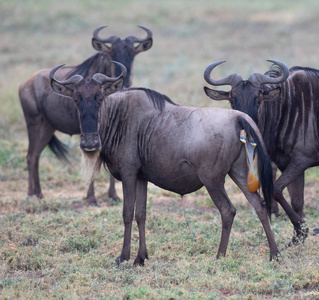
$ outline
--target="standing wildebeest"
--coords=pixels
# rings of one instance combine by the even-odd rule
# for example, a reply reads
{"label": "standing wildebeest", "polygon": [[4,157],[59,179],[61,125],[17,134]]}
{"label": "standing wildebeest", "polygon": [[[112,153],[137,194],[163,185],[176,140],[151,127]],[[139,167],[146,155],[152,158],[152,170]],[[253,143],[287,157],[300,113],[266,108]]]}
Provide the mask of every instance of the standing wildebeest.
{"label": "standing wildebeest", "polygon": [[[27,126],[29,142],[27,160],[29,175],[29,179],[28,196],[32,196],[43,197],[40,185],[39,172],[39,161],[42,150],[48,145],[58,158],[66,158],[67,149],[65,145],[60,142],[54,134],[55,130],[71,135],[80,134],[76,106],[53,92],[50,86],[49,73],[50,69],[44,69],[35,73],[24,83],[20,85],[19,94]],[[60,79],[66,79],[71,77],[75,74],[80,74],[82,77],[90,79],[96,73],[101,73],[110,76],[119,76],[120,71],[119,67],[112,68],[111,60],[121,62],[127,68],[127,76],[125,77],[124,86],[128,87],[131,83],[131,78],[132,66],[135,55],[143,51],[150,49],[152,45],[152,31],[142,26],[138,26],[147,32],[147,37],[142,39],[132,36],[127,37],[123,40],[118,37],[114,36],[105,39],[101,39],[98,35],[99,31],[107,26],[103,26],[96,29],[93,34],[92,44],[95,49],[102,52],[94,55],[79,65],[74,67],[67,67],[62,69],[59,75]],[[89,187],[87,194],[87,201],[89,205],[97,205],[94,190],[94,183],[92,182]],[[114,178],[110,176],[110,187],[108,193],[109,197],[115,200],[119,199],[115,190]]]}
{"label": "standing wildebeest", "polygon": [[[257,73],[252,74],[247,81],[243,81],[240,75],[234,74],[219,80],[213,80],[210,75],[213,69],[224,61],[214,63],[207,67],[203,77],[210,85],[229,85],[233,88],[228,92],[212,90],[205,87],[206,94],[214,100],[221,100],[226,99],[230,101],[232,108],[249,114],[258,125],[264,139],[269,156],[282,173],[274,185],[274,199],[281,204],[294,226],[294,236],[291,243],[297,243],[298,239],[302,241],[306,238],[308,229],[303,229],[304,182],[305,170],[310,167],[319,165],[319,70],[298,67],[294,67],[289,70],[285,64],[277,61],[269,60],[277,65],[277,71],[274,67],[268,73],[271,77]],[[282,192],[287,186],[291,199],[292,208],[285,199]]]}
{"label": "standing wildebeest", "polygon": [[[233,221],[236,211],[224,189],[225,177],[228,173],[255,209],[267,235],[271,259],[279,253],[268,220],[266,207],[262,205],[263,200],[258,192],[251,192],[246,185],[248,170],[245,147],[240,140],[240,131],[245,130],[249,142],[253,139],[257,142],[258,171],[267,208],[269,213],[273,182],[271,164],[257,126],[249,116],[241,112],[225,109],[190,107],[178,105],[167,97],[149,89],[133,88],[121,91],[106,98],[98,104],[95,94],[100,94],[98,85],[91,87],[91,93],[85,96],[78,90],[83,89],[82,83],[76,84],[73,93],[64,93],[64,83],[54,79],[55,67],[50,74],[52,88],[59,94],[75,99],[77,105],[81,130],[81,139],[80,146],[83,151],[83,155],[88,161],[86,165],[97,168],[104,163],[115,178],[122,181],[124,197],[123,204],[123,218],[125,226],[123,250],[117,259],[117,263],[130,259],[131,231],[135,205],[136,209],[135,217],[139,228],[139,249],[134,264],[142,265],[148,256],[145,240],[145,231],[147,187],[149,181],[162,188],[182,195],[193,192],[205,186],[221,215],[222,223],[222,232],[217,257],[225,255]],[[96,128],[95,134],[99,139],[92,140],[92,131],[87,128]]]}

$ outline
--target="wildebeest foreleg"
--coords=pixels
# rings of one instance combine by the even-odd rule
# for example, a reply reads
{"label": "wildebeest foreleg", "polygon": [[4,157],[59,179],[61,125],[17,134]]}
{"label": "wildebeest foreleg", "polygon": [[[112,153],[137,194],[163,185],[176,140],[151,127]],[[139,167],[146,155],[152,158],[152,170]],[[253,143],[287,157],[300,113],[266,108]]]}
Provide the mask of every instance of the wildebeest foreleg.
{"label": "wildebeest foreleg", "polygon": [[114,201],[119,202],[120,200],[120,199],[116,192],[115,187],[115,179],[110,173],[110,180],[108,193],[108,197]]}
{"label": "wildebeest foreleg", "polygon": [[121,255],[116,259],[117,265],[124,261],[130,259],[131,234],[132,228],[132,223],[134,215],[134,211],[136,192],[136,184],[137,178],[131,175],[126,177],[122,176],[123,190],[123,210],[124,232],[124,240]]}
{"label": "wildebeest foreleg", "polygon": [[[304,168],[299,170],[297,162],[291,162],[274,184],[274,197],[276,201],[280,204],[287,214],[290,220],[294,227],[294,236],[292,240],[292,244],[296,244],[300,241],[304,241],[307,236],[308,228],[302,228],[302,225],[304,222],[302,215],[298,215],[295,211],[289,204],[286,200],[283,195],[283,190],[289,185],[296,182],[300,189],[301,184],[300,182],[303,178]],[[295,207],[303,205],[303,197],[297,200],[294,195],[294,205]],[[296,192],[297,186],[295,190]]]}
{"label": "wildebeest foreleg", "polygon": [[94,185],[94,180],[90,183],[87,193],[87,198],[86,196],[87,205],[92,206],[98,206],[97,200],[95,196]]}
{"label": "wildebeest foreleg", "polygon": [[147,183],[149,182],[142,180],[138,180],[137,182],[136,197],[136,207],[135,218],[138,226],[139,232],[139,247],[137,256],[135,260],[134,261],[134,265],[144,265],[144,260],[149,258],[148,257],[147,248],[146,249],[145,232],[146,211],[147,195]]}
{"label": "wildebeest foreleg", "polygon": [[297,214],[300,218],[303,218],[304,195],[304,178],[305,174],[304,172],[298,176],[297,177],[292,183],[287,186],[288,191],[291,198],[291,204],[293,209]]}
{"label": "wildebeest foreleg", "polygon": [[[90,185],[87,192],[86,200],[88,205],[91,206],[98,206],[97,200],[95,196],[94,185],[94,180],[93,180]],[[115,180],[113,176],[111,174],[110,176],[110,180],[108,192],[108,198],[112,199],[113,201],[118,202],[120,201],[120,199],[117,194],[115,188]]]}

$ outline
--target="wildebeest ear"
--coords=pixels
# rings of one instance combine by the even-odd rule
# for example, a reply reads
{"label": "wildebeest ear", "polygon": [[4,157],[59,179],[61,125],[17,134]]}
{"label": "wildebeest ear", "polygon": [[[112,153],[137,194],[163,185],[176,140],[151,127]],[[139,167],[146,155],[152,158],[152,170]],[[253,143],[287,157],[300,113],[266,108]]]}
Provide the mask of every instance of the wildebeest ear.
{"label": "wildebeest ear", "polygon": [[110,53],[111,49],[111,48],[106,45],[105,43],[98,40],[94,38],[92,38],[92,45],[97,51],[106,53]]}
{"label": "wildebeest ear", "polygon": [[136,46],[135,48],[136,54],[140,53],[141,52],[149,50],[152,46],[153,42],[153,39],[151,38],[145,41],[143,41]]}
{"label": "wildebeest ear", "polygon": [[118,91],[122,89],[124,85],[124,79],[122,78],[119,79],[111,83],[111,86],[109,83],[103,86],[102,87],[102,92],[105,97]]}
{"label": "wildebeest ear", "polygon": [[204,90],[207,96],[214,100],[229,100],[229,96],[230,96],[229,92],[216,90],[211,89],[207,87],[204,87]]}
{"label": "wildebeest ear", "polygon": [[73,99],[74,91],[72,88],[66,87],[66,86],[59,83],[53,80],[51,80],[51,86],[54,91],[55,92],[60,95]]}
{"label": "wildebeest ear", "polygon": [[279,99],[281,95],[281,89],[282,88],[278,87],[272,90],[267,90],[262,93],[262,100],[269,101],[274,101]]}

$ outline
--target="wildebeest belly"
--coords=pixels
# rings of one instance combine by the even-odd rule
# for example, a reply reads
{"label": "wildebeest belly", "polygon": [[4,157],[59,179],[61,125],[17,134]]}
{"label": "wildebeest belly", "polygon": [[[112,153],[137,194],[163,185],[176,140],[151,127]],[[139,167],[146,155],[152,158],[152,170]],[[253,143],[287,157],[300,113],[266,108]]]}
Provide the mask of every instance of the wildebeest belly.
{"label": "wildebeest belly", "polygon": [[139,177],[149,181],[161,188],[177,193],[181,195],[191,193],[201,188],[203,184],[189,163],[185,161],[181,162],[172,162],[168,165],[160,165],[146,164],[142,167],[141,171],[138,176]]}
{"label": "wildebeest belly", "polygon": [[[149,181],[159,187],[176,193],[182,195],[188,194],[200,189],[203,185],[199,179],[195,171],[187,161],[183,161],[178,163],[171,162],[168,169],[166,164],[144,163],[140,169],[137,175],[138,178]],[[116,166],[116,164],[112,164],[110,161],[106,160],[107,165],[109,170],[114,178],[121,181],[123,179],[119,170]]]}

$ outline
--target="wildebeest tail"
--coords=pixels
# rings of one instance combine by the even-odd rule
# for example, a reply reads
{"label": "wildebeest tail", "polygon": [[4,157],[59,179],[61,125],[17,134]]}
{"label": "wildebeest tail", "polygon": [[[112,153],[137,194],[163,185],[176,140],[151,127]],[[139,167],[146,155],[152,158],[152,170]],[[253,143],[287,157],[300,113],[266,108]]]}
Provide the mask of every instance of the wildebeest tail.
{"label": "wildebeest tail", "polygon": [[246,131],[247,135],[252,137],[256,143],[257,159],[258,174],[259,180],[262,190],[264,197],[269,218],[271,219],[271,204],[273,193],[273,178],[272,167],[271,162],[262,140],[260,140],[260,136],[256,132],[249,122],[243,118],[239,118],[239,123],[242,129]]}
{"label": "wildebeest tail", "polygon": [[68,146],[63,143],[62,143],[54,134],[49,142],[49,145],[48,145],[51,151],[56,155],[58,159],[66,161],[68,163],[70,163],[67,157],[68,151]]}

